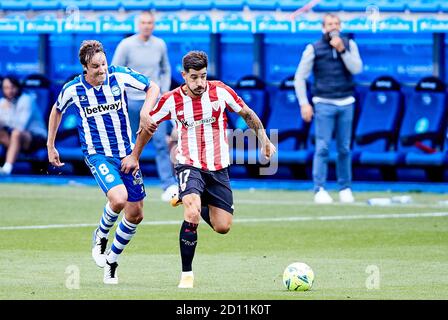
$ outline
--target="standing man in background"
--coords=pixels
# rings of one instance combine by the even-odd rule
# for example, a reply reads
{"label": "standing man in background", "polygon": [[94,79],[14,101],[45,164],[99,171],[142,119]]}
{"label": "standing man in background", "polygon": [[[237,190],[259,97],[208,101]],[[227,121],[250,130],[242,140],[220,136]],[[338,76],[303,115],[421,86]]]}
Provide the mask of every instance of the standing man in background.
{"label": "standing man in background", "polygon": [[[334,129],[337,143],[337,151],[336,170],[338,182],[340,187],[339,196],[341,202],[348,203],[355,202],[351,189],[351,152],[350,148],[352,128],[354,113],[354,86],[353,75],[361,72],[363,67],[356,42],[340,36],[341,24],[339,17],[333,14],[326,14],[323,19],[323,37],[315,43],[308,45],[304,51],[295,75],[295,89],[301,109],[301,115],[304,121],[310,122],[315,115],[315,152],[313,160],[314,199],[315,203],[332,203],[333,199],[325,189],[328,169],[329,149]],[[314,82],[312,88],[314,111],[307,98],[306,87],[306,80],[310,75],[312,70],[314,75]]]}
{"label": "standing man in background", "polygon": [[[159,84],[161,93],[164,93],[170,90],[171,80],[171,69],[168,56],[166,43],[161,39],[152,34],[155,26],[155,18],[153,12],[142,12],[138,18],[138,33],[121,41],[118,45],[112,60],[112,64],[126,66],[148,77],[155,82]],[[161,184],[164,191],[161,197],[163,201],[170,201],[178,192],[177,184],[174,174],[169,152],[167,140],[168,130],[168,121],[160,125],[153,139],[156,150],[156,165]],[[138,129],[140,120],[140,111],[145,98],[145,94],[136,90],[129,90],[128,97],[128,104],[130,120],[134,138]]]}

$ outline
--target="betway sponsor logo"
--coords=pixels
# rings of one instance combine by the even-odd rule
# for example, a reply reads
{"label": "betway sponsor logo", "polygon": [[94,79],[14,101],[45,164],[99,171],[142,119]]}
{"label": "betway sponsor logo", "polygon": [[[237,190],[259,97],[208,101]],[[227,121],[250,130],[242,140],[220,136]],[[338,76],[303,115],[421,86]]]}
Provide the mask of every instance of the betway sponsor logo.
{"label": "betway sponsor logo", "polygon": [[90,117],[98,115],[102,115],[108,113],[112,111],[117,111],[121,109],[122,105],[121,101],[120,101],[110,104],[102,104],[94,106],[89,106],[84,108],[84,110],[86,117]]}
{"label": "betway sponsor logo", "polygon": [[215,117],[212,117],[208,118],[194,121],[180,120],[180,122],[187,128],[191,128],[205,124],[210,124],[215,122],[216,120],[216,118]]}

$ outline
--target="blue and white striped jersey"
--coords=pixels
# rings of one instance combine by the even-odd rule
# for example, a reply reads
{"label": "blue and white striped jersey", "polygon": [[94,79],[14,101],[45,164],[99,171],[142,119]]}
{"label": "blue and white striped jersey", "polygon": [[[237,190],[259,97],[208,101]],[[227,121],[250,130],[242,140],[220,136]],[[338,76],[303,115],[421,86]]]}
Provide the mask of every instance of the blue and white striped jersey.
{"label": "blue and white striped jersey", "polygon": [[105,81],[102,86],[94,87],[85,80],[84,75],[80,75],[71,81],[65,84],[58,97],[56,104],[57,110],[64,113],[69,107],[75,108],[77,117],[77,126],[84,155],[98,154],[102,154],[106,156],[122,158],[130,154],[134,145],[131,139],[132,135],[127,108],[127,99],[125,89],[129,87],[144,91],[148,90],[150,86],[150,80],[145,76],[127,67],[115,66],[111,65],[108,69],[108,73]]}

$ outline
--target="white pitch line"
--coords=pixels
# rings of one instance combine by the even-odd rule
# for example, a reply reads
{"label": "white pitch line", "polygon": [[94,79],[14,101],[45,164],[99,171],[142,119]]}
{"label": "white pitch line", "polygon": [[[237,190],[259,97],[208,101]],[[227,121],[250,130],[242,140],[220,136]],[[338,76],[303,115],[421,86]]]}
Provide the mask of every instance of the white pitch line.
{"label": "white pitch line", "polygon": [[[275,222],[311,221],[326,221],[349,220],[383,219],[417,218],[434,217],[444,217],[448,216],[448,212],[429,212],[427,213],[415,213],[387,214],[346,215],[326,216],[305,216],[270,218],[245,218],[235,219],[233,223],[252,223]],[[0,231],[13,230],[30,230],[43,229],[66,228],[91,227],[97,226],[97,224],[56,224],[52,225],[19,226],[10,226],[0,227]],[[167,221],[156,221],[142,222],[141,225],[178,225],[181,220],[171,220]]]}
{"label": "white pitch line", "polygon": [[[447,204],[429,204],[413,202],[407,203],[392,203],[388,205],[380,205],[372,206],[366,202],[358,201],[353,203],[348,203],[334,202],[328,205],[335,206],[342,206],[379,207],[390,207],[397,208],[395,207],[418,208],[447,208]],[[306,205],[319,206],[323,205],[317,204],[313,201],[299,200],[279,200],[281,201],[258,199],[234,199],[234,203],[253,205],[253,204],[287,206]]]}
{"label": "white pitch line", "polygon": [[[292,206],[302,205],[323,206],[310,200],[282,200],[250,199],[234,199],[234,203],[245,205],[257,205],[255,204],[264,205]],[[374,207],[395,207],[418,208],[447,208],[448,204],[429,204],[414,202],[408,203],[392,203],[388,205],[378,205]],[[373,207],[365,201],[357,201],[353,203],[348,203],[334,202],[328,205],[335,206],[346,206]],[[166,202],[159,199],[147,199],[149,200],[144,200],[149,202],[166,203]]]}

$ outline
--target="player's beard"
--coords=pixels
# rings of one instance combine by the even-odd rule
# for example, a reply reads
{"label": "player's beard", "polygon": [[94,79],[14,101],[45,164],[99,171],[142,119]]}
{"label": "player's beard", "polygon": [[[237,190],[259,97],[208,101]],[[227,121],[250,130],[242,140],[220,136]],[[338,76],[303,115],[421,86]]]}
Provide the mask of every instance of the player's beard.
{"label": "player's beard", "polygon": [[205,91],[205,87],[198,87],[194,89],[192,89],[187,83],[187,86],[192,93],[196,96],[201,96]]}

